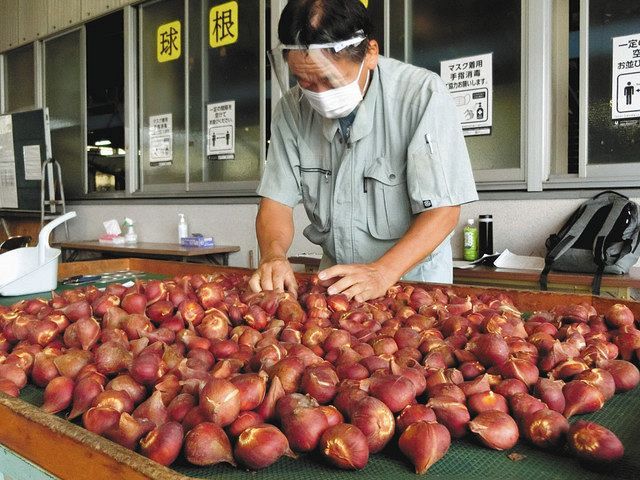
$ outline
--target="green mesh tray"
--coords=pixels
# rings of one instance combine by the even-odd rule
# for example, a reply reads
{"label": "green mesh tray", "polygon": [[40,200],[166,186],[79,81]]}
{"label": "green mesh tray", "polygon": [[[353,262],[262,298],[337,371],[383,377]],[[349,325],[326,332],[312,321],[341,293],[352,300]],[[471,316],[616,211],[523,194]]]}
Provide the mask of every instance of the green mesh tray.
{"label": "green mesh tray", "polygon": [[[511,450],[500,452],[484,448],[469,438],[454,441],[445,457],[429,469],[427,478],[443,480],[463,479],[467,480],[480,479],[638,479],[640,466],[640,423],[637,418],[640,411],[640,386],[633,391],[616,395],[599,411],[591,414],[572,417],[571,421],[584,419],[596,421],[616,433],[626,448],[623,460],[603,471],[589,470],[563,449],[556,451],[544,451],[530,446],[523,440]],[[180,458],[171,468],[188,477],[208,479],[239,479],[254,478],[279,480],[284,479],[308,480],[357,478],[384,479],[416,479],[416,473],[397,447],[395,438],[383,452],[371,456],[367,467],[359,472],[340,471],[328,465],[316,454],[303,455],[296,459],[283,458],[265,470],[250,472],[224,464],[211,467],[197,467],[188,464]],[[29,384],[21,392],[20,399],[37,406],[42,406],[43,390]],[[510,460],[508,454],[516,453],[525,457],[518,461]]]}

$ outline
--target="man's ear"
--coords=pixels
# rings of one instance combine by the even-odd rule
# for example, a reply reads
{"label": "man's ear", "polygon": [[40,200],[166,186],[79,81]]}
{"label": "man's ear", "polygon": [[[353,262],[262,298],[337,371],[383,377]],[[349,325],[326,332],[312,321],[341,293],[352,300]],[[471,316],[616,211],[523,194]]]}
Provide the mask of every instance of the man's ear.
{"label": "man's ear", "polygon": [[372,70],[376,68],[378,62],[379,52],[379,46],[377,40],[369,40],[367,51],[365,58],[365,69]]}

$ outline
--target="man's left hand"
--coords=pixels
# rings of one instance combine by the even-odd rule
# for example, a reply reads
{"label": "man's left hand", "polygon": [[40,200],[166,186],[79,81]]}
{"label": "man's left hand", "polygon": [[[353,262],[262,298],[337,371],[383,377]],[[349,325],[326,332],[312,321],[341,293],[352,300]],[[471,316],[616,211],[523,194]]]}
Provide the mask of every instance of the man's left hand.
{"label": "man's left hand", "polygon": [[329,287],[327,293],[330,295],[342,293],[346,295],[349,299],[353,299],[358,302],[362,302],[383,296],[391,286],[399,280],[399,276],[392,272],[387,268],[375,263],[367,264],[336,265],[322,271],[318,275],[319,279],[324,283],[330,279],[336,279],[333,284]]}

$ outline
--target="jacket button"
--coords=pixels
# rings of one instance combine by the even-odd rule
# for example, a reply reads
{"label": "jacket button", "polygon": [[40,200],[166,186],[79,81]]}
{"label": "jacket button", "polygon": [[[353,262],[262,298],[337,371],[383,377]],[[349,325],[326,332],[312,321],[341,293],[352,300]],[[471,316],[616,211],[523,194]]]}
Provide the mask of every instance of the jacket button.
{"label": "jacket button", "polygon": [[396,177],[396,175],[394,174],[390,174],[389,177],[390,180],[394,180]]}

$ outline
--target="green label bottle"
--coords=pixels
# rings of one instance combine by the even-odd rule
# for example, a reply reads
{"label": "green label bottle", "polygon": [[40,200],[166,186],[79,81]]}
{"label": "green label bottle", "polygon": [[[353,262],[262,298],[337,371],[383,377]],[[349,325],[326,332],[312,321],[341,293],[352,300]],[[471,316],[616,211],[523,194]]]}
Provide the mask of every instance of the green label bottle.
{"label": "green label bottle", "polygon": [[474,224],[474,219],[468,219],[467,224],[463,229],[464,241],[464,252],[463,256],[464,260],[469,261],[475,261],[478,257],[478,228]]}

